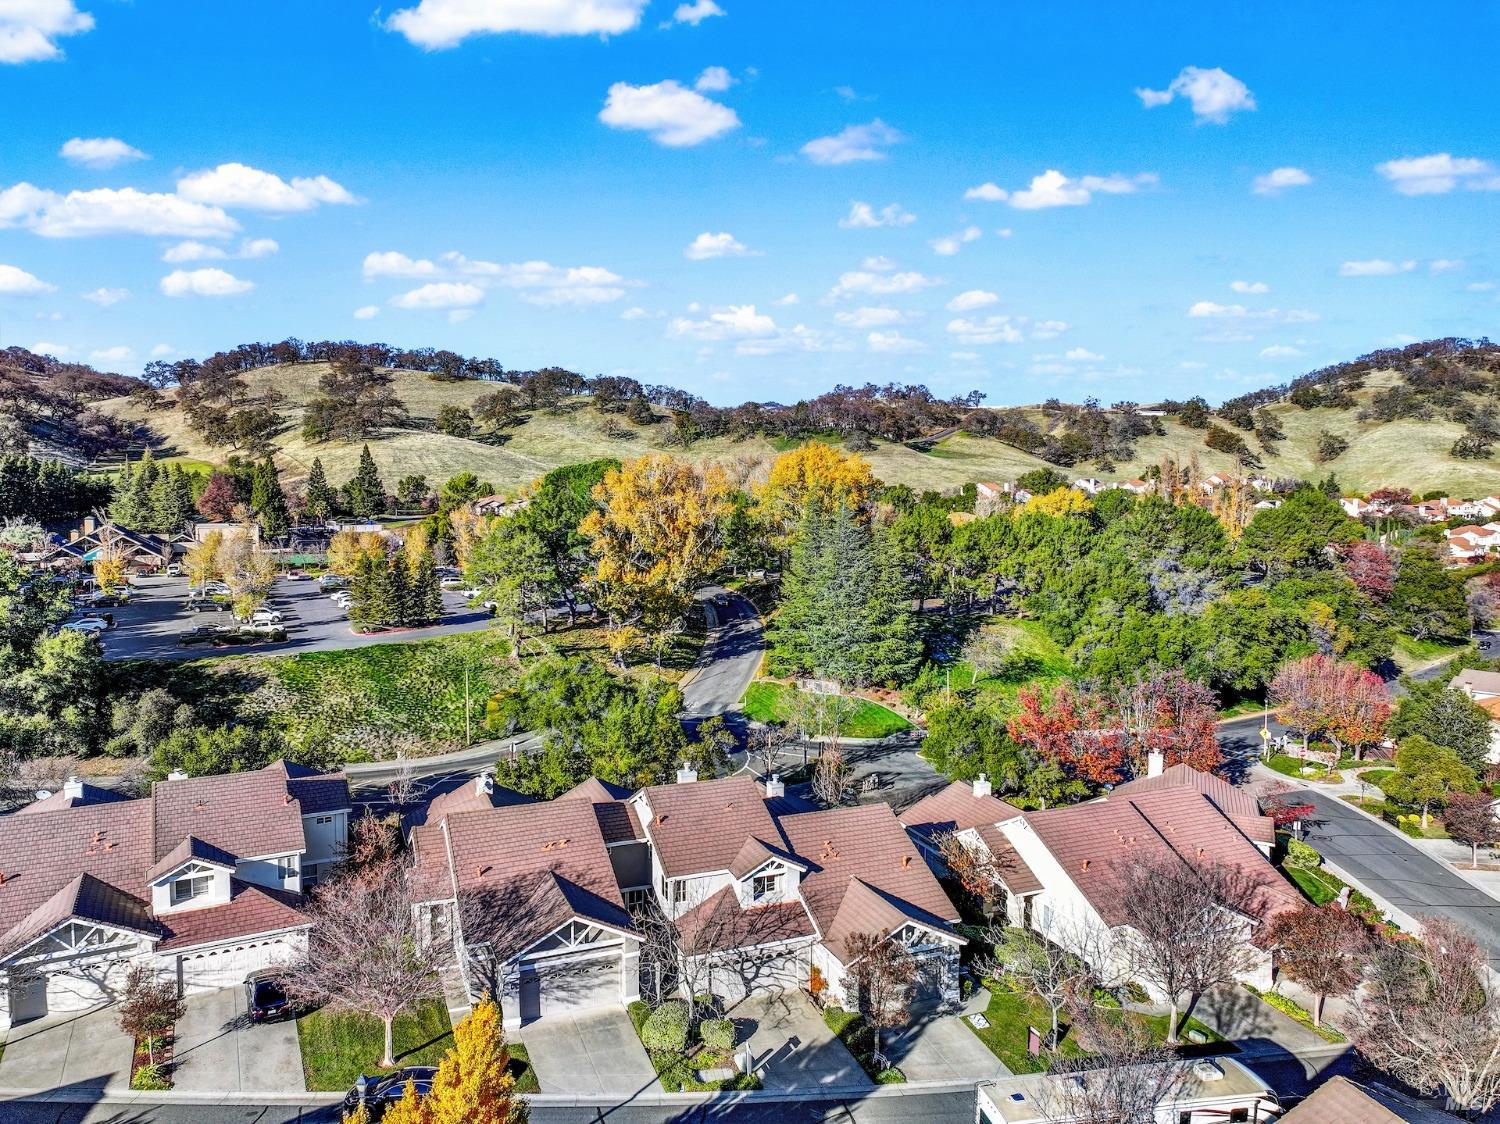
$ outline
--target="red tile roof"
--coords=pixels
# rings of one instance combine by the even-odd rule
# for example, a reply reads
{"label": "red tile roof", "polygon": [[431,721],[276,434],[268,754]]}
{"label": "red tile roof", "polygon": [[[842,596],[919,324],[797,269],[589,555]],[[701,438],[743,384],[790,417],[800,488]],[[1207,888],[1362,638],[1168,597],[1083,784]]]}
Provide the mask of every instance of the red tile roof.
{"label": "red tile roof", "polygon": [[55,791],[48,797],[36,800],[16,810],[16,814],[21,815],[62,810],[88,805],[120,802],[129,798],[122,794],[90,784],[85,783],[81,785],[82,795],[78,797],[69,796],[64,790]]}
{"label": "red tile roof", "polygon": [[759,787],[753,778],[741,775],[717,780],[656,786],[642,790],[653,818],[646,828],[666,876],[674,878],[728,869],[748,839],[774,840],[778,833]]}
{"label": "red tile roof", "polygon": [[532,798],[508,788],[491,783],[489,791],[485,792],[480,791],[477,778],[470,778],[457,787],[432,797],[425,809],[415,814],[409,822],[413,825],[434,824],[445,817],[471,811],[533,803]]}
{"label": "red tile roof", "polygon": [[298,895],[254,885],[237,879],[231,879],[231,900],[226,904],[172,913],[160,918],[157,922],[168,934],[158,946],[158,951],[172,951],[309,925],[311,921],[298,909]]}
{"label": "red tile roof", "polygon": [[1362,1087],[1340,1076],[1335,1076],[1320,1087],[1279,1120],[1284,1124],[1444,1124],[1461,1119],[1434,1107],[1416,1102],[1386,1089]]}
{"label": "red tile roof", "polygon": [[154,815],[154,858],[160,858],[190,834],[245,859],[305,850],[301,805],[290,789],[288,771],[279,762],[258,771],[154,782],[150,799]]}
{"label": "red tile roof", "polygon": [[1020,815],[1021,811],[1006,802],[992,796],[975,796],[971,785],[967,782],[955,781],[942,790],[919,801],[899,815],[900,822],[919,835],[930,838],[939,834],[976,828],[984,824],[994,824]]}
{"label": "red tile roof", "polygon": [[1231,819],[1255,842],[1274,843],[1274,820],[1262,814],[1257,798],[1250,791],[1235,786],[1215,774],[1196,769],[1183,762],[1165,769],[1159,776],[1139,778],[1118,786],[1108,795],[1110,799],[1151,791],[1184,788],[1196,790],[1209,798],[1218,809]]}
{"label": "red tile roof", "polygon": [[147,883],[151,883],[193,859],[233,870],[237,864],[237,857],[194,836],[188,836],[145,872],[144,878]]}
{"label": "red tile roof", "polygon": [[159,927],[150,917],[145,902],[87,874],[79,874],[50,898],[22,919],[0,938],[0,955],[9,955],[73,917],[156,936],[160,931]]}
{"label": "red tile roof", "polygon": [[732,948],[746,948],[805,938],[815,935],[813,922],[802,902],[794,901],[741,908],[733,885],[728,885],[676,919],[681,947],[685,955],[696,956]]}
{"label": "red tile roof", "polygon": [[1043,887],[1040,880],[998,826],[986,824],[974,829],[990,851],[994,861],[995,870],[1000,876],[1006,888],[1011,894],[1022,895],[1039,892]]}

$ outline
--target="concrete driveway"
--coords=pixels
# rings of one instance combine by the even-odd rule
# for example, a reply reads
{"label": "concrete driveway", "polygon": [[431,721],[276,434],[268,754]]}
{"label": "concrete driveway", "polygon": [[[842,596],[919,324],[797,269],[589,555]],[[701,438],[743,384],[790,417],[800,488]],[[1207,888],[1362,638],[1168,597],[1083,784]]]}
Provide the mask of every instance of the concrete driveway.
{"label": "concrete driveway", "polygon": [[800,990],[750,996],[727,1012],[740,1031],[741,1052],[747,1031],[753,1061],[765,1089],[783,1091],[810,1090],[831,1087],[872,1087],[871,1081],[847,1049],[831,1031],[810,999]]}
{"label": "concrete driveway", "polygon": [[970,1081],[991,1080],[1010,1075],[1010,1071],[956,1015],[929,1013],[916,1013],[910,1026],[884,1035],[883,1051],[893,1064],[901,1069],[909,1081]]}
{"label": "concrete driveway", "polygon": [[119,1028],[115,1007],[108,1005],[87,1012],[53,1016],[14,1026],[6,1036],[4,1054],[0,1061],[0,1087],[8,1091],[66,1089],[75,1091],[113,1089],[128,1090],[133,1043]]}
{"label": "concrete driveway", "polygon": [[526,1046],[542,1092],[575,1095],[581,1097],[617,1097],[624,1102],[644,1091],[661,1092],[655,1071],[625,1011],[620,1007],[572,1015],[550,1015],[524,1026],[517,1036]]}
{"label": "concrete driveway", "polygon": [[248,1019],[243,988],[233,988],[188,996],[184,1017],[176,1026],[174,1088],[184,1092],[300,1092],[306,1089],[295,1022],[290,1020],[252,1025]]}

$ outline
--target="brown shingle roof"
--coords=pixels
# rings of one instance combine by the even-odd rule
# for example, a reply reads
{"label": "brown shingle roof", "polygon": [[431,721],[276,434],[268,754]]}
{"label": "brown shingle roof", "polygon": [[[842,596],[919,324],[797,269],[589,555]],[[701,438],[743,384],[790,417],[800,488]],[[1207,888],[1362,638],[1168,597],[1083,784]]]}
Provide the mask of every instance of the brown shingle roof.
{"label": "brown shingle roof", "polygon": [[592,804],[600,830],[606,844],[611,844],[636,841],[644,841],[646,837],[633,806],[620,801],[596,802]]}
{"label": "brown shingle roof", "polygon": [[1362,1087],[1341,1076],[1334,1076],[1281,1118],[1281,1124],[1447,1124],[1457,1122],[1459,1118],[1437,1108],[1413,1102],[1388,1090]]}
{"label": "brown shingle roof", "polygon": [[155,882],[159,878],[191,860],[199,860],[233,870],[238,862],[236,856],[190,835],[144,872],[144,878],[147,883]]}
{"label": "brown shingle roof", "polygon": [[1130,871],[1139,863],[1174,854],[1191,863],[1218,862],[1244,874],[1259,890],[1256,912],[1262,920],[1296,904],[1301,898],[1242,831],[1203,794],[1184,788],[1153,791],[1027,814],[1025,819],[1085,897],[1108,925],[1124,923],[1123,900],[1128,888]]}
{"label": "brown shingle roof", "polygon": [[191,835],[245,858],[305,850],[301,805],[289,790],[288,775],[279,763],[254,772],[158,781],[153,785],[151,801],[154,812],[154,860]]}
{"label": "brown shingle roof", "polygon": [[[809,867],[801,879],[801,895],[831,951],[842,957],[846,925],[892,920],[898,915],[941,930],[958,921],[959,914],[886,804],[871,805],[788,816],[779,823],[792,851]],[[860,885],[853,908],[830,939],[847,893],[857,881]],[[884,904],[878,908],[865,891],[872,891]]]}
{"label": "brown shingle roof", "polygon": [[555,799],[561,800],[584,798],[596,803],[603,803],[626,800],[633,792],[619,785],[604,781],[596,777],[589,777]]}
{"label": "brown shingle roof", "polygon": [[158,950],[175,950],[286,929],[308,926],[310,922],[298,908],[296,895],[231,879],[231,901],[222,905],[169,914],[157,921],[169,934],[158,946]]}
{"label": "brown shingle roof", "polygon": [[761,791],[754,779],[744,775],[715,780],[656,786],[643,790],[653,818],[646,828],[666,875],[673,878],[728,869],[748,838],[776,839],[776,825],[766,807]]}
{"label": "brown shingle roof", "polygon": [[1248,790],[1237,787],[1215,774],[1195,769],[1184,762],[1165,769],[1159,776],[1138,778],[1118,786],[1108,795],[1110,799],[1153,791],[1183,788],[1200,792],[1256,842],[1274,843],[1274,821],[1261,813],[1258,801]]}
{"label": "brown shingle roof", "polygon": [[1020,811],[1004,801],[992,796],[976,796],[968,782],[955,781],[942,790],[919,801],[900,815],[900,821],[916,834],[929,838],[945,833],[976,828],[984,824],[994,824],[1021,815]]}
{"label": "brown shingle roof", "polygon": [[286,775],[288,792],[300,803],[302,815],[322,814],[351,808],[352,804],[347,779],[343,773],[321,773],[309,767],[281,760],[270,766],[273,770],[279,768]]}
{"label": "brown shingle roof", "polygon": [[1039,892],[1043,887],[1039,879],[997,825],[983,825],[975,830],[990,851],[995,863],[995,869],[1011,894],[1021,895]]}
{"label": "brown shingle roof", "polygon": [[55,791],[48,797],[34,801],[16,810],[15,814],[22,815],[62,810],[89,805],[120,802],[129,798],[117,792],[90,784],[85,783],[81,785],[82,795],[78,797],[69,796],[64,790]]}
{"label": "brown shingle roof", "polygon": [[150,918],[145,902],[87,874],[80,874],[0,937],[0,956],[9,955],[73,917],[158,936],[161,928]]}
{"label": "brown shingle roof", "polygon": [[799,900],[741,908],[734,887],[730,884],[676,919],[681,947],[685,955],[696,956],[731,948],[745,948],[810,937],[816,933],[805,906]]}
{"label": "brown shingle roof", "polygon": [[476,778],[470,778],[457,787],[434,796],[425,808],[415,813],[408,822],[411,826],[436,823],[445,817],[478,810],[532,803],[532,798],[503,786],[491,784],[489,792],[481,792]]}
{"label": "brown shingle roof", "polygon": [[746,840],[730,865],[729,870],[732,876],[738,880],[743,879],[770,860],[776,859],[800,869],[806,869],[803,863],[779,847],[774,847],[757,838],[751,838]]}

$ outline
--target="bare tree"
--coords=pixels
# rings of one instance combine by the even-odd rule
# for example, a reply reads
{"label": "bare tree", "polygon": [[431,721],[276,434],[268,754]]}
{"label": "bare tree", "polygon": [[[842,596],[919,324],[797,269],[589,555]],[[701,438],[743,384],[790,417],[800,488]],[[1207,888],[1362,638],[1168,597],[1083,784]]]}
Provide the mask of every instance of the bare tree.
{"label": "bare tree", "polygon": [[849,798],[852,781],[851,768],[838,742],[834,741],[827,744],[818,757],[811,781],[811,787],[814,797],[826,806],[835,807],[841,805]]}
{"label": "bare tree", "polygon": [[1168,1044],[1177,1043],[1179,999],[1187,993],[1190,1007],[1203,992],[1232,983],[1252,963],[1248,918],[1254,916],[1255,891],[1235,872],[1217,863],[1193,865],[1172,853],[1135,863],[1129,872],[1121,906],[1127,930],[1122,943],[1135,974],[1162,991],[1169,1005]]}
{"label": "bare tree", "polygon": [[780,771],[780,753],[791,739],[792,732],[787,725],[766,724],[752,728],[748,737],[748,751],[750,758],[756,762],[763,777],[768,777]]}
{"label": "bare tree", "polygon": [[1313,1013],[1314,1026],[1320,1025],[1326,996],[1346,994],[1359,983],[1373,940],[1366,923],[1335,903],[1319,906],[1308,903],[1298,909],[1283,912],[1270,923],[1261,943],[1273,951],[1280,970],[1312,990],[1316,996]]}
{"label": "bare tree", "polygon": [[447,942],[426,940],[427,930],[419,922],[411,868],[406,862],[392,859],[348,871],[318,889],[307,912],[312,920],[306,955],[284,978],[288,994],[296,1000],[381,1019],[384,1027],[384,1052],[379,1065],[393,1067],[393,1020],[419,1002],[443,995],[438,971],[452,961],[452,949]]}
{"label": "bare tree", "polygon": [[1500,999],[1487,969],[1485,955],[1469,931],[1446,918],[1424,918],[1422,939],[1384,943],[1372,961],[1369,980],[1355,1011],[1352,1039],[1363,1055],[1376,1065],[1427,1094],[1444,1093],[1449,1109],[1472,1119],[1486,1113],[1500,1098]]}
{"label": "bare tree", "polygon": [[980,965],[984,974],[991,974],[991,968],[1010,977],[1037,996],[1049,1009],[1051,1020],[1050,1044],[1055,1047],[1059,1039],[1059,1017],[1064,1009],[1083,1009],[1091,1005],[1093,988],[1109,986],[1102,973],[1109,961],[1106,933],[1101,930],[1096,940],[1092,934],[1080,933],[1081,943],[1092,946],[1080,954],[1074,941],[1067,941],[1072,949],[1029,930],[993,927],[985,932],[985,940],[993,945],[993,965]]}
{"label": "bare tree", "polygon": [[1170,1049],[1156,1044],[1142,1021],[1082,1008],[1075,1017],[1075,1034],[1089,1045],[1087,1056],[1065,1056],[1054,1049],[1049,1058],[1049,1072],[1054,1079],[1041,1084],[1036,1100],[1044,1119],[1061,1124],[1075,1124],[1080,1121],[1102,1124],[1156,1124],[1159,1105],[1176,1094],[1186,1074],[1186,1064]]}
{"label": "bare tree", "polygon": [[918,969],[917,963],[907,948],[896,939],[875,933],[855,933],[845,940],[848,967],[845,983],[847,1008],[862,1012],[874,1031],[874,1060],[877,1067],[887,1060],[882,1052],[883,1032],[901,1026],[909,1019]]}
{"label": "bare tree", "polygon": [[1447,795],[1443,818],[1443,825],[1451,839],[1471,847],[1471,866],[1477,866],[1477,850],[1480,845],[1494,841],[1500,834],[1500,822],[1496,819],[1492,795],[1487,792],[1473,794],[1454,792]]}

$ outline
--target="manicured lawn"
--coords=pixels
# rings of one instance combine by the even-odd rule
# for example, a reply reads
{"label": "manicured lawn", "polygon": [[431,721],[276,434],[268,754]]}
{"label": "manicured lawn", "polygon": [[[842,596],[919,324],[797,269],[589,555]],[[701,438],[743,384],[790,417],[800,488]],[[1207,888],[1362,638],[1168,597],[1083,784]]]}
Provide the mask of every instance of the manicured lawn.
{"label": "manicured lawn", "polygon": [[[1272,769],[1288,776],[1311,779],[1321,779],[1327,776],[1327,768],[1319,762],[1280,754],[1276,754],[1269,758],[1266,763]],[[1314,772],[1302,772],[1304,768],[1312,769]]]}
{"label": "manicured lawn", "polygon": [[951,685],[956,690],[972,687],[977,689],[982,701],[995,702],[1007,707],[1013,703],[1021,687],[1029,683],[1050,684],[1074,673],[1073,665],[1039,623],[1029,620],[992,619],[984,627],[1002,632],[1011,643],[1011,657],[1016,673],[1006,672],[996,676],[976,676],[974,669],[965,661],[959,660],[952,665]]}
{"label": "manicured lawn", "polygon": [[[851,698],[854,707],[839,733],[848,738],[880,738],[909,729],[911,724],[904,718],[883,706],[863,699]],[[742,712],[751,720],[767,723],[780,723],[786,720],[789,701],[796,692],[795,688],[768,680],[752,682],[747,690],[741,705]]]}
{"label": "manicured lawn", "polygon": [[1219,710],[1220,719],[1229,719],[1251,714],[1258,714],[1266,707],[1263,699],[1246,698],[1239,701],[1230,706]]}
{"label": "manicured lawn", "polygon": [[[986,1028],[977,1028],[966,1017],[962,1020],[1013,1073],[1041,1072],[1046,1066],[1045,1059],[1031,1056],[1028,1051],[1028,1028],[1033,1026],[1045,1036],[1051,1029],[1050,1009],[1033,994],[1010,992],[993,985],[990,989],[990,1001],[983,1014],[990,1025]],[[1139,1020],[1151,1030],[1153,1039],[1165,1041],[1168,1015],[1152,1016],[1121,1012],[1120,1016]],[[1190,1031],[1197,1031],[1209,1043],[1221,1042],[1223,1038],[1195,1019],[1180,1019],[1180,1036],[1186,1044]],[[1059,1021],[1064,1033],[1059,1046],[1062,1055],[1073,1057],[1085,1056],[1085,1052],[1067,1032],[1066,1014]]]}
{"label": "manicured lawn", "polygon": [[1358,776],[1359,780],[1368,784],[1383,788],[1384,782],[1394,775],[1395,770],[1386,768],[1376,768],[1361,771]]}
{"label": "manicured lawn", "polygon": [[536,1093],[541,1091],[535,1072],[530,1063],[527,1047],[521,1042],[507,1043],[507,1050],[510,1057],[510,1071],[516,1078],[515,1091],[519,1093]]}
{"label": "manicured lawn", "polygon": [[1392,659],[1403,672],[1418,669],[1446,659],[1455,657],[1470,648],[1468,643],[1452,644],[1429,640],[1416,640],[1406,636],[1396,638]]}
{"label": "manicured lawn", "polygon": [[[319,1009],[296,1020],[307,1088],[312,1091],[341,1091],[349,1089],[362,1073],[372,1075],[381,1072],[379,1064],[383,1048],[383,1029],[380,1020],[357,1014],[335,1014]],[[437,1065],[452,1042],[451,1025],[443,1000],[432,1000],[397,1018],[394,1024],[394,1055],[397,1066]]]}

